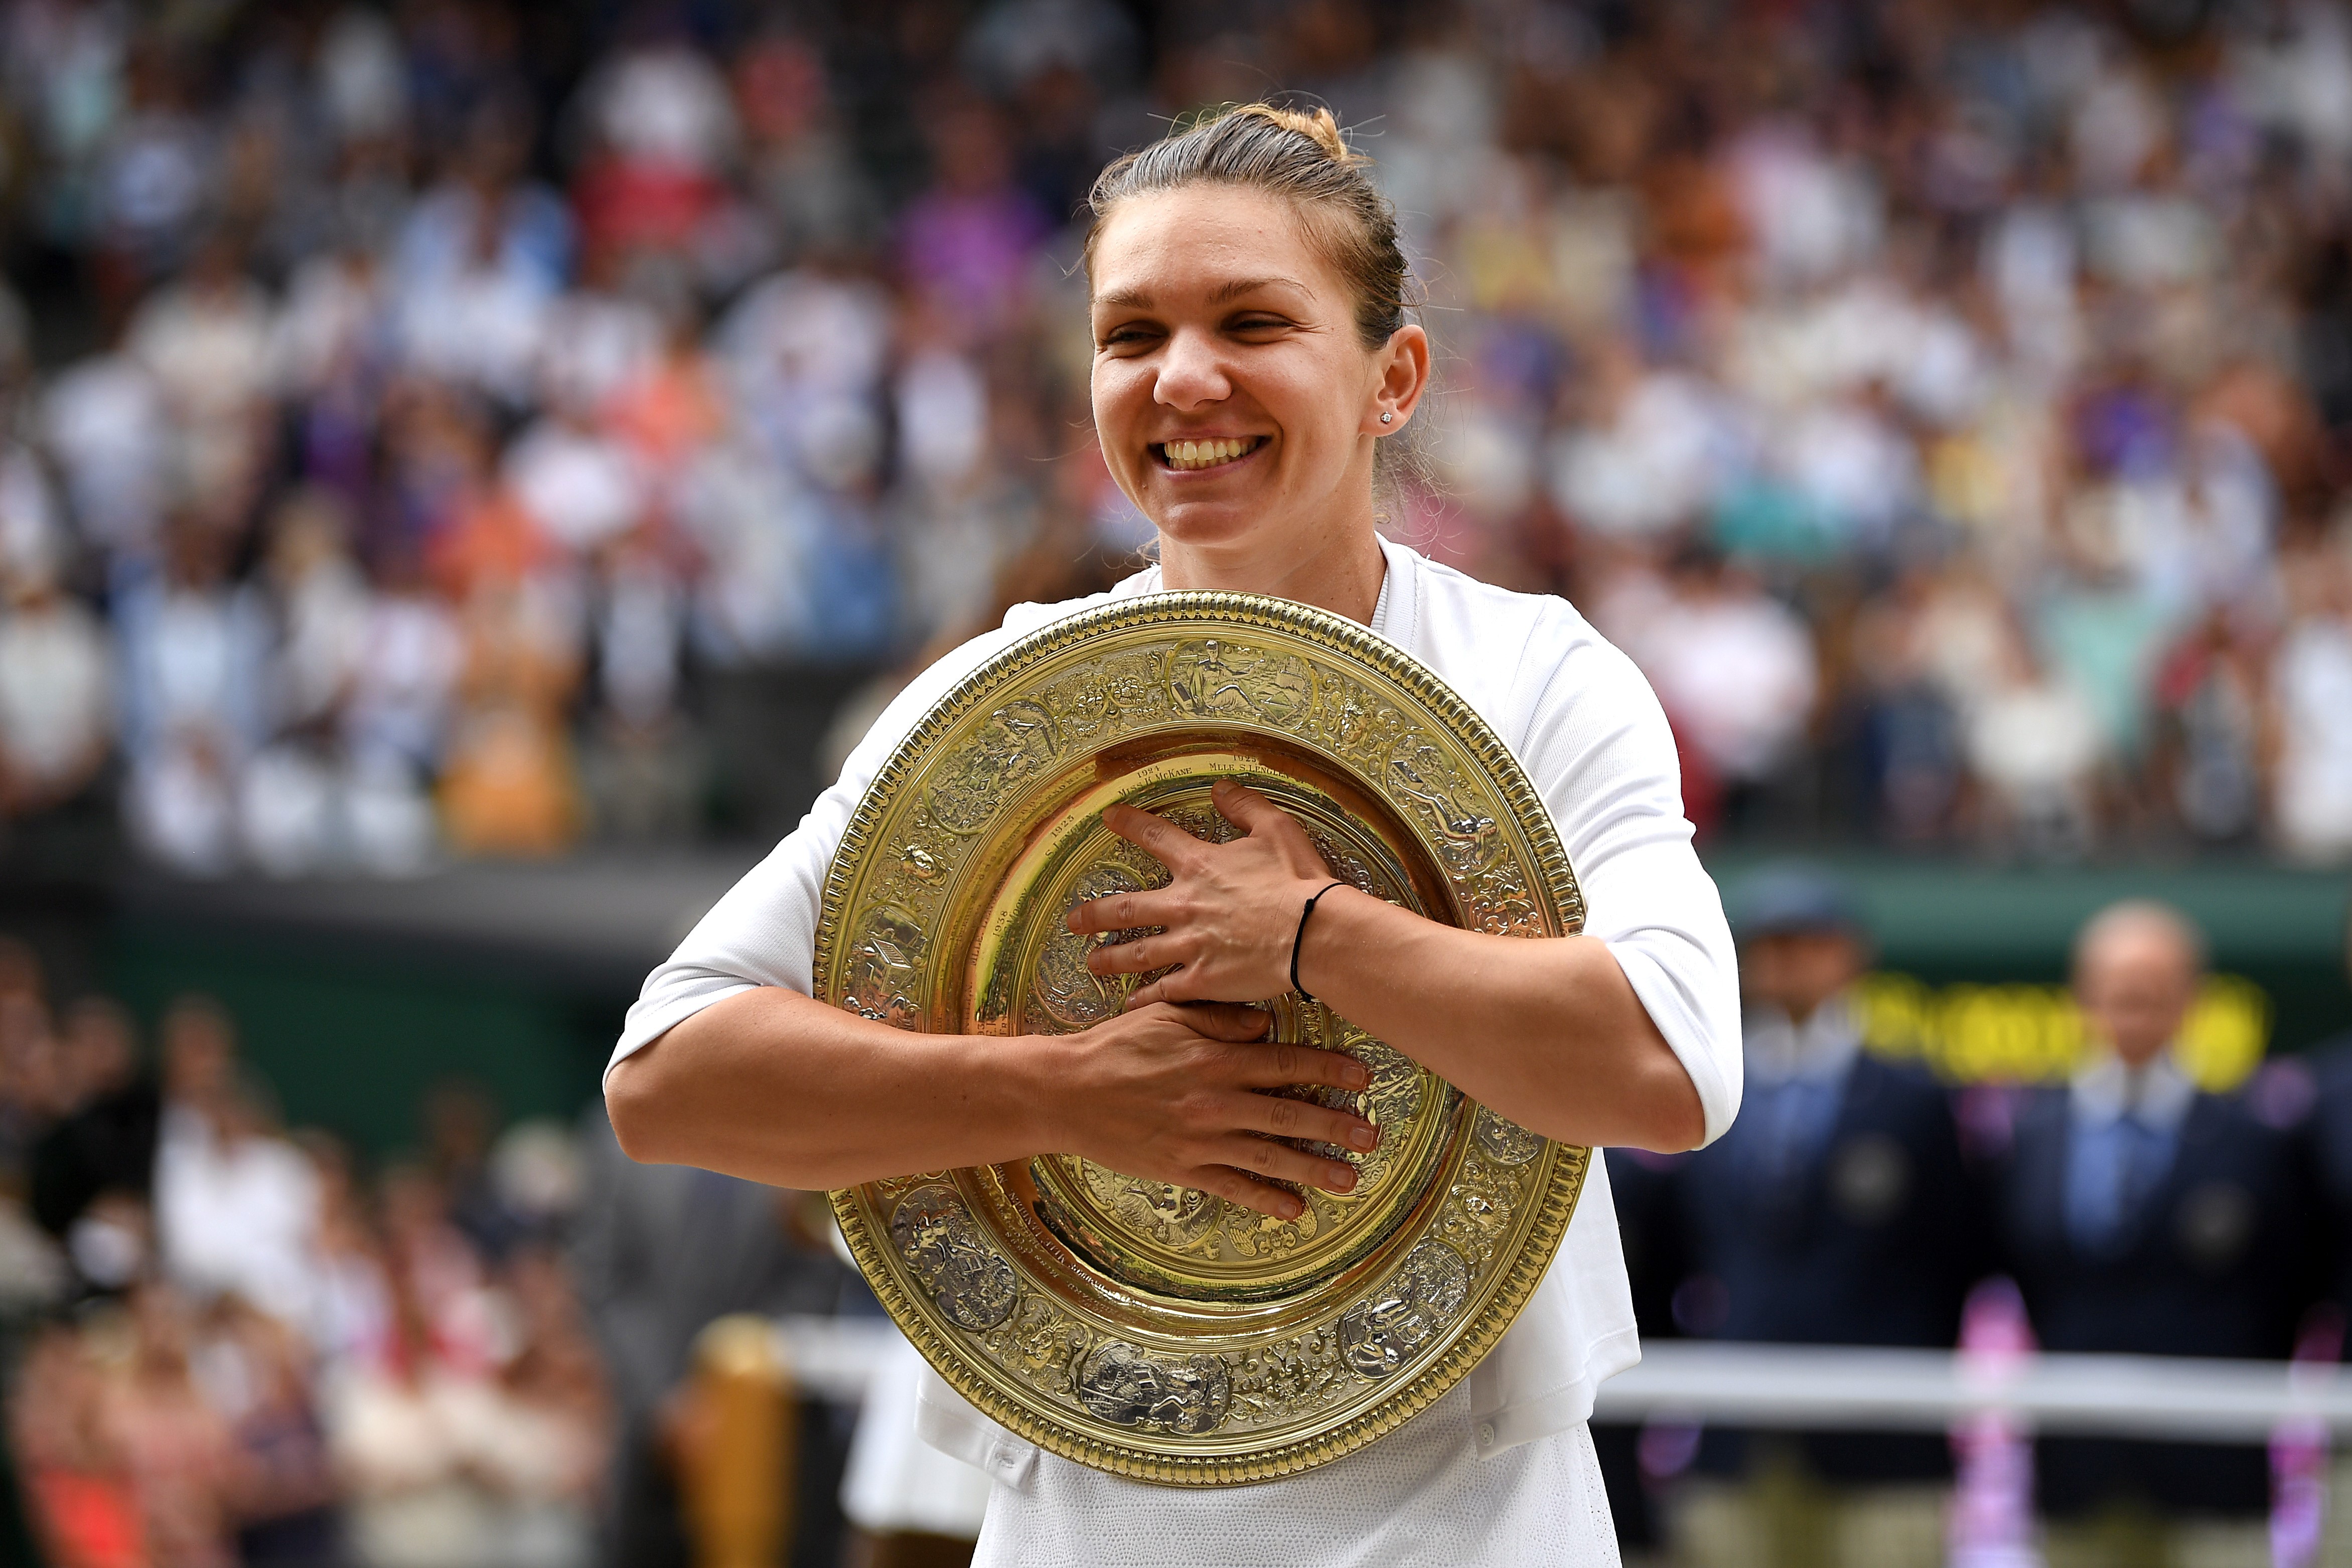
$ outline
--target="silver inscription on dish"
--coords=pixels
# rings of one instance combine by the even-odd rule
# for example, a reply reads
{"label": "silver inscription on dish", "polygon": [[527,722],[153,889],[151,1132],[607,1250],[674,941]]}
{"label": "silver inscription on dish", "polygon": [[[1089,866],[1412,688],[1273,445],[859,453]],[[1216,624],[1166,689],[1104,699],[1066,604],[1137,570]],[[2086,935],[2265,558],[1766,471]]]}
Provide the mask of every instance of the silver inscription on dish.
{"label": "silver inscription on dish", "polygon": [[1470,1286],[1470,1268],[1460,1253],[1444,1243],[1431,1239],[1417,1245],[1380,1291],[1355,1303],[1341,1317],[1339,1326],[1344,1357],[1352,1370],[1369,1379],[1385,1378],[1440,1335],[1461,1312]]}
{"label": "silver inscription on dish", "polygon": [[1474,1135],[1480,1147],[1497,1164],[1511,1166],[1525,1165],[1541,1154],[1545,1146],[1545,1139],[1481,1106]]}
{"label": "silver inscription on dish", "polygon": [[943,1184],[929,1184],[908,1192],[898,1205],[891,1218],[891,1236],[910,1270],[952,1323],[976,1333],[995,1327],[1009,1317],[1018,1298],[1018,1280],[1009,1261],[990,1248],[955,1190]]}
{"label": "silver inscription on dish", "polygon": [[1215,1355],[1197,1354],[1178,1360],[1158,1360],[1130,1344],[1114,1341],[1100,1344],[1085,1361],[1076,1384],[1080,1399],[1096,1416],[1117,1427],[1195,1436],[1213,1430],[1223,1421],[1230,1403],[1230,1383],[1223,1361]]}

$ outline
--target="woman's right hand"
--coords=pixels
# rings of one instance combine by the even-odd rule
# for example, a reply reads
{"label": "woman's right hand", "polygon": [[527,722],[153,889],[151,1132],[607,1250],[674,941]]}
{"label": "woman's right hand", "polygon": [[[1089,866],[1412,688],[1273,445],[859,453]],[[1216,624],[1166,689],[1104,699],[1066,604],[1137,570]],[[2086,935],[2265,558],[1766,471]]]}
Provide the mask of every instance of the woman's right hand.
{"label": "woman's right hand", "polygon": [[1368,1069],[1342,1052],[1262,1040],[1270,1019],[1261,1010],[1239,1005],[1157,1003],[1116,1017],[1074,1035],[1030,1038],[1038,1051],[1046,1149],[1082,1156],[1119,1173],[1199,1189],[1263,1213],[1295,1219],[1305,1205],[1277,1181],[1345,1193],[1357,1184],[1354,1167],[1277,1140],[1317,1142],[1367,1151],[1378,1146],[1379,1130],[1362,1116],[1262,1092],[1298,1085],[1360,1091],[1370,1082]]}

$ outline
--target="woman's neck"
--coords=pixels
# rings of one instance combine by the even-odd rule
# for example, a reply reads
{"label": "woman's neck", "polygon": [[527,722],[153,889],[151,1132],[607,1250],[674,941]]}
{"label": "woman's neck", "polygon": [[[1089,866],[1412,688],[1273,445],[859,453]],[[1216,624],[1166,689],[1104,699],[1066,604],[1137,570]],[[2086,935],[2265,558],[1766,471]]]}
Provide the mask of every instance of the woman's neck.
{"label": "woman's neck", "polygon": [[1161,581],[1165,589],[1257,592],[1310,604],[1369,625],[1376,611],[1387,567],[1377,533],[1368,526],[1318,539],[1295,538],[1228,546],[1198,546],[1160,536]]}

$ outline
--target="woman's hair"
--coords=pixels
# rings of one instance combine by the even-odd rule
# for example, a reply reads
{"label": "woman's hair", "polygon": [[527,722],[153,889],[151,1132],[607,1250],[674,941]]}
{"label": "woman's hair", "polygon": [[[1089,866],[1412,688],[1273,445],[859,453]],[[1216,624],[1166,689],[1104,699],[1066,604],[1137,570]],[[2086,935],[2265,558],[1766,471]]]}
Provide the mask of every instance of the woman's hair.
{"label": "woman's hair", "polygon": [[1379,348],[1403,322],[1406,263],[1399,244],[1394,209],[1367,176],[1370,160],[1349,149],[1328,108],[1304,112],[1257,102],[1218,110],[1139,151],[1125,154],[1104,168],[1087,199],[1094,218],[1084,253],[1090,277],[1096,245],[1111,209],[1128,197],[1205,183],[1252,188],[1287,199],[1298,208],[1309,238],[1344,279],[1355,298],[1355,321],[1364,348]]}

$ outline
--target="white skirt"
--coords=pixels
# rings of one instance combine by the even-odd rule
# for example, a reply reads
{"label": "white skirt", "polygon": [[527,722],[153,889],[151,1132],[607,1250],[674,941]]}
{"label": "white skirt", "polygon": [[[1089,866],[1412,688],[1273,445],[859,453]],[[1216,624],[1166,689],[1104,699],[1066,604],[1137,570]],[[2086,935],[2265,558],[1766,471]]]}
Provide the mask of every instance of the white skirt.
{"label": "white skirt", "polygon": [[1374,1565],[1544,1565],[1548,1568],[1615,1568],[1621,1559],[1590,1430],[1582,1424],[1480,1460],[1475,1455],[1468,1388],[1459,1385],[1423,1415],[1356,1453],[1294,1479],[1224,1489],[1167,1488],[1126,1480],[1043,1453],[1024,1486],[993,1486],[973,1568],[1370,1568]]}

